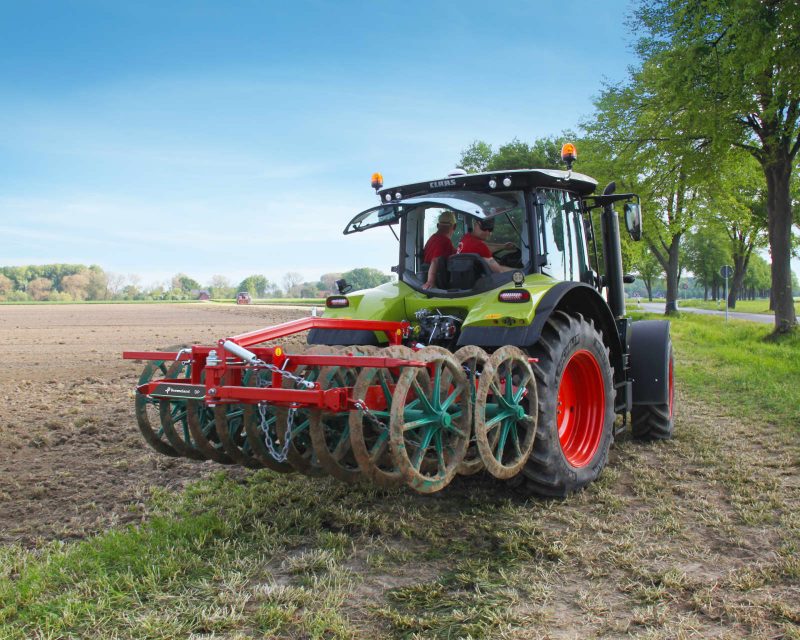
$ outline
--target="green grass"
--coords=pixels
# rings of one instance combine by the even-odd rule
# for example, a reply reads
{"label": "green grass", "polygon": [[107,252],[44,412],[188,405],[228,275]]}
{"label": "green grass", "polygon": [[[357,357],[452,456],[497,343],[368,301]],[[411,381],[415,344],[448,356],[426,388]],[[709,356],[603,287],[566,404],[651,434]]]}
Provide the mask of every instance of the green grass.
{"label": "green grass", "polygon": [[[194,299],[189,300],[122,300],[46,301],[0,301],[0,305],[73,305],[96,304],[195,304],[203,301]],[[261,305],[298,305],[319,306],[325,304],[325,298],[272,298],[268,299],[254,299],[252,304]],[[212,299],[213,303],[236,304],[236,299]]]}
{"label": "green grass", "polygon": [[[730,310],[738,312],[753,313],[773,315],[769,308],[769,299],[758,299],[756,300],[739,300],[736,304],[736,308]],[[725,311],[724,301],[706,301],[693,299],[679,300],[679,306],[704,309]],[[795,303],[796,314],[800,315],[800,301]]]}
{"label": "green grass", "polygon": [[[796,439],[800,415],[800,336],[791,336],[776,344],[764,341],[770,327],[685,314],[672,322],[679,398],[677,437],[671,442],[648,445],[622,440],[614,449],[610,466],[586,491],[559,502],[521,499],[502,484],[471,478],[433,498],[347,486],[329,480],[259,471],[237,481],[223,472],[178,494],[156,491],[143,525],[113,530],[78,543],[54,543],[38,549],[0,548],[0,635],[1,639],[46,638],[499,638],[571,637],[580,628],[584,637],[693,637],[704,634],[728,637],[796,637],[800,613],[793,590],[800,579],[800,502],[797,488],[782,483],[796,475],[800,454]],[[769,464],[763,464],[762,439],[772,448]]]}
{"label": "green grass", "polygon": [[681,384],[694,395],[733,410],[736,414],[745,416],[800,431],[800,331],[775,343],[765,340],[772,330],[772,326],[742,321],[732,321],[725,323],[723,318],[687,314],[672,322],[672,332],[675,348],[680,354],[677,376]]}

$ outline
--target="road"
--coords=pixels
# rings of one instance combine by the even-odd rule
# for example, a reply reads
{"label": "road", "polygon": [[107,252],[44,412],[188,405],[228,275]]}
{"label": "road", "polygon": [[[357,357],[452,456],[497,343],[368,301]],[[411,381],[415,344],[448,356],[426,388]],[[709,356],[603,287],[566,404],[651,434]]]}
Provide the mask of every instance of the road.
{"label": "road", "polygon": [[[744,320],[770,324],[774,324],[774,315],[748,313],[729,311],[728,313],[729,319]],[[682,312],[702,314],[704,315],[725,316],[724,310],[711,310],[686,307],[681,307],[679,302],[679,310]],[[653,303],[643,302],[638,306],[641,310],[653,313],[664,313],[664,303]],[[627,305],[628,310],[637,310],[637,306],[634,302]]]}

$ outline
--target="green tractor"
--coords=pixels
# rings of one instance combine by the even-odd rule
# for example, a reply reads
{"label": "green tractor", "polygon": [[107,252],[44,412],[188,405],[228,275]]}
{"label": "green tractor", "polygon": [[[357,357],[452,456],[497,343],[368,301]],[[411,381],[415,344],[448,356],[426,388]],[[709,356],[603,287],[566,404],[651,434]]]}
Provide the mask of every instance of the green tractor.
{"label": "green tractor", "polygon": [[[597,196],[595,179],[570,171],[575,149],[566,148],[567,171],[530,169],[468,174],[456,171],[445,178],[383,189],[380,174],[373,175],[373,186],[382,203],[359,214],[344,228],[347,235],[389,226],[400,242],[396,281],[371,289],[351,292],[346,282],[338,281],[339,295],[327,298],[325,318],[410,321],[408,345],[418,349],[451,352],[467,374],[476,377],[501,369],[500,383],[480,390],[473,399],[475,431],[490,422],[482,456],[475,452],[473,468],[487,468],[494,476],[510,479],[532,494],[563,497],[596,479],[605,465],[613,438],[626,428],[629,413],[634,438],[663,440],[672,436],[674,420],[673,355],[668,321],[632,321],[626,317],[623,283],[634,281],[622,272],[618,216],[613,205],[624,202],[624,220],[632,240],[641,239],[641,216],[638,195],[616,194],[614,182]],[[310,330],[309,344],[381,347],[387,343],[379,331],[319,328]],[[455,252],[426,263],[426,242],[435,234],[449,236]],[[527,385],[525,364],[529,362],[535,381],[515,404],[516,391],[507,393],[501,380],[505,374],[509,389]],[[599,209],[603,256],[599,256],[592,214]],[[462,251],[473,249],[478,235],[491,254]],[[442,219],[451,223],[449,233],[442,234]],[[602,275],[592,267],[602,258]],[[497,418],[500,406],[511,417]],[[494,408],[494,416],[487,415],[486,404]],[[470,467],[462,462],[462,474]]]}
{"label": "green tractor", "polygon": [[[566,148],[567,171],[533,169],[450,175],[446,178],[385,189],[378,173],[372,179],[381,203],[355,216],[345,228],[346,235],[388,226],[400,242],[396,282],[356,292],[343,280],[337,283],[340,294],[327,297],[324,317],[313,316],[175,351],[128,351],[122,357],[148,361],[140,378],[135,401],[137,423],[147,443],[162,454],[312,476],[327,474],[347,483],[365,482],[384,488],[407,486],[420,493],[440,491],[456,476],[485,472],[530,494],[561,497],[584,487],[602,473],[613,438],[626,428],[629,413],[634,437],[659,440],[672,436],[674,416],[673,356],[668,322],[628,320],[625,310],[617,203],[624,203],[624,220],[633,239],[641,238],[641,216],[637,195],[615,194],[613,182],[598,196],[594,179],[570,171],[575,149]],[[277,340],[306,331],[309,348],[288,353]],[[603,263],[601,269],[592,216],[599,209]]]}

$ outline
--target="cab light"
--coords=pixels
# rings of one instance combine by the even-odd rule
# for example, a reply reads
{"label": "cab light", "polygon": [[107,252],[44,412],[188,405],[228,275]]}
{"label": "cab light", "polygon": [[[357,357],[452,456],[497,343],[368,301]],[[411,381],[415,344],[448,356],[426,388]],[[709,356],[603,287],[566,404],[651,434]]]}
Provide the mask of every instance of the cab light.
{"label": "cab light", "polygon": [[349,301],[347,297],[343,296],[329,296],[326,300],[326,308],[344,308],[349,307]]}
{"label": "cab light", "polygon": [[516,290],[504,290],[499,293],[498,298],[499,302],[505,302],[518,303],[527,302],[531,300],[530,292],[526,290],[514,289]]}
{"label": "cab light", "polygon": [[577,151],[575,145],[571,143],[566,143],[562,146],[561,153],[561,157],[567,166],[567,168],[571,170],[573,164],[577,158]]}
{"label": "cab light", "polygon": [[376,191],[380,189],[383,185],[383,178],[381,173],[377,172],[372,174],[371,183],[372,188],[376,190]]}

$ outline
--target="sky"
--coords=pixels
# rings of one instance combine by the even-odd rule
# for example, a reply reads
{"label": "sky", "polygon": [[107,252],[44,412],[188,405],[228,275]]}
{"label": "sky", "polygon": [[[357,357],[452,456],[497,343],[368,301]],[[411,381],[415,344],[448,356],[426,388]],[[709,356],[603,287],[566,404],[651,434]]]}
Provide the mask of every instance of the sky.
{"label": "sky", "polygon": [[137,274],[143,286],[165,281],[180,271],[206,285],[218,273],[235,284],[249,274],[262,274],[278,284],[289,270],[315,281],[323,274],[367,266],[387,271],[397,260],[397,243],[387,228],[345,237],[340,233],[355,214],[378,203],[369,181],[372,172],[382,171],[387,186],[443,177],[455,167],[462,151],[478,138],[497,147],[516,138],[527,142],[577,127],[590,116],[604,82],[621,82],[635,60],[625,20],[632,6],[627,0],[456,2],[215,1],[30,0],[2,3],[0,39],[0,265],[64,263],[97,264],[112,274]]}

